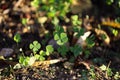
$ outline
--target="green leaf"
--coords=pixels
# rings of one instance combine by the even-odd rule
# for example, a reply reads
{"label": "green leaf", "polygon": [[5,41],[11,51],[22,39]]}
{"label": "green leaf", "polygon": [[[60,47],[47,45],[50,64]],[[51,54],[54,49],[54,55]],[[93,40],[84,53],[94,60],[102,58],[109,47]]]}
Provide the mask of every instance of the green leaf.
{"label": "green leaf", "polygon": [[83,33],[85,32],[83,28],[82,27],[78,33],[77,37],[79,37],[85,34]]}
{"label": "green leaf", "polygon": [[115,36],[119,35],[118,34],[118,30],[114,29],[113,28],[112,32],[114,35]]}
{"label": "green leaf", "polygon": [[82,53],[82,49],[79,45],[75,45],[75,46],[70,48],[71,52],[73,52],[73,53],[76,58],[79,54],[80,56],[81,51]]}
{"label": "green leaf", "polygon": [[55,11],[51,11],[53,12],[49,12],[47,13],[48,17],[54,17],[56,13]]}
{"label": "green leaf", "polygon": [[58,34],[55,34],[54,37],[55,40],[59,40],[60,38]]}
{"label": "green leaf", "polygon": [[37,59],[33,56],[31,57],[30,58],[28,62],[28,65],[32,65],[35,61]]}
{"label": "green leaf", "polygon": [[62,34],[61,32],[61,39],[63,43],[66,43],[68,41],[67,34],[65,33]]}
{"label": "green leaf", "polygon": [[42,50],[39,52],[40,56],[45,56],[46,55],[45,51]]}
{"label": "green leaf", "polygon": [[107,74],[108,76],[112,76],[113,72],[112,71],[110,68],[107,68]]}
{"label": "green leaf", "polygon": [[85,57],[88,58],[90,54],[90,51],[89,50],[85,50],[84,53],[85,53]]}
{"label": "green leaf", "polygon": [[105,34],[101,34],[101,38],[104,40],[107,38]]}
{"label": "green leaf", "polygon": [[64,55],[66,55],[68,51],[68,47],[64,45],[61,46],[57,49],[60,54],[64,57],[66,56]]}
{"label": "green leaf", "polygon": [[46,51],[50,53],[51,53],[55,50],[54,49],[52,45],[47,45],[46,47]]}
{"label": "green leaf", "polygon": [[31,49],[35,48],[33,47],[35,46],[31,43],[29,47]]}
{"label": "green leaf", "polygon": [[41,46],[39,42],[37,41],[33,41],[33,43],[29,45],[29,47],[35,54],[41,47]]}
{"label": "green leaf", "polygon": [[59,23],[59,19],[57,17],[54,17],[53,21],[52,19],[52,23],[55,25],[58,25]]}
{"label": "green leaf", "polygon": [[89,47],[93,47],[95,44],[94,40],[94,36],[90,36],[92,37],[88,37],[86,40],[87,46]]}
{"label": "green leaf", "polygon": [[26,57],[20,56],[19,61],[19,63],[23,65],[23,66],[27,66],[28,65],[29,57]]}
{"label": "green leaf", "polygon": [[104,65],[103,65],[99,67],[101,68],[100,69],[104,71],[108,68]]}
{"label": "green leaf", "polygon": [[78,15],[73,15],[71,18],[72,20],[77,21],[78,19]]}
{"label": "green leaf", "polygon": [[46,60],[45,59],[45,57],[41,56],[40,56],[39,60],[42,61]]}
{"label": "green leaf", "polygon": [[32,1],[31,2],[31,6],[33,6],[37,8],[38,6],[39,8],[40,0],[34,0]]}
{"label": "green leaf", "polygon": [[34,57],[36,58],[37,61],[39,59],[40,55],[36,54],[35,55]]}
{"label": "green leaf", "polygon": [[61,39],[63,39],[67,37],[67,34],[65,33],[61,33],[60,35]]}
{"label": "green leaf", "polygon": [[15,33],[14,40],[14,41],[18,43],[19,42],[21,41],[21,37],[19,33],[17,33],[16,35]]}
{"label": "green leaf", "polygon": [[60,40],[58,40],[57,43],[59,45],[63,45],[64,43]]}
{"label": "green leaf", "polygon": [[22,24],[25,25],[27,24],[27,18],[22,18]]}

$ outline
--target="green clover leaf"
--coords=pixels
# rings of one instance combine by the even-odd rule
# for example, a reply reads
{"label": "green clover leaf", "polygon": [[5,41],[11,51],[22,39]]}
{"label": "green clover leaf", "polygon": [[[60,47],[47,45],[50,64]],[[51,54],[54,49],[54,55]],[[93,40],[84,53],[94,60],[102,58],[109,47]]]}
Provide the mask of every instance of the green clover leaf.
{"label": "green clover leaf", "polygon": [[62,45],[66,43],[68,40],[67,34],[63,32],[63,34],[62,32],[59,36],[59,33],[56,33],[54,36],[55,41],[56,40],[58,45]]}
{"label": "green clover leaf", "polygon": [[57,49],[60,54],[64,57],[66,56],[64,55],[66,55],[68,51],[68,47],[64,45],[61,46]]}
{"label": "green clover leaf", "polygon": [[41,47],[40,43],[37,41],[32,41],[34,42],[30,44],[29,47],[32,51],[33,50],[34,53],[36,53]]}
{"label": "green clover leaf", "polygon": [[73,52],[74,56],[76,57],[81,54],[79,53],[82,52],[82,48],[78,45],[74,45],[76,46],[70,48],[71,52]]}
{"label": "green clover leaf", "polygon": [[46,55],[50,55],[50,52],[51,54],[54,50],[55,49],[51,46],[53,45],[47,45],[46,48]]}

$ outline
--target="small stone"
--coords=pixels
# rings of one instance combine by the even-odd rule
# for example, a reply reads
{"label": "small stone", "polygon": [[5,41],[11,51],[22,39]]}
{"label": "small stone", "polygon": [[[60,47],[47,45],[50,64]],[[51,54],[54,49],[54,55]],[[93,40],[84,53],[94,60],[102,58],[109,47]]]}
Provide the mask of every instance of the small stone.
{"label": "small stone", "polygon": [[0,52],[0,56],[7,57],[11,56],[12,55],[14,50],[10,48],[2,48]]}

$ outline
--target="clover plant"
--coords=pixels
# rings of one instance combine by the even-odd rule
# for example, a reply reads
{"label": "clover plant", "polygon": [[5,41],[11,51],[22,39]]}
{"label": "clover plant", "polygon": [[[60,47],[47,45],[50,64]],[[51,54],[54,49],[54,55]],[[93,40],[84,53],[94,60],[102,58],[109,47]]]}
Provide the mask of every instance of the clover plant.
{"label": "clover plant", "polygon": [[55,41],[56,40],[58,45],[64,45],[68,40],[67,34],[65,33],[61,33],[59,34],[55,34],[54,37]]}
{"label": "clover plant", "polygon": [[52,45],[47,45],[46,48],[46,55],[49,56],[51,52],[52,53],[54,51],[54,47],[53,49]]}
{"label": "clover plant", "polygon": [[72,17],[71,15],[72,24],[75,26],[81,25],[82,23],[79,19],[78,15],[73,15]]}
{"label": "clover plant", "polygon": [[57,50],[64,58],[66,56],[68,51],[69,51],[68,47],[65,45],[60,46]]}
{"label": "clover plant", "polygon": [[76,57],[81,54],[82,50],[81,46],[77,45],[72,46],[74,47],[70,47],[71,52],[73,52],[74,56],[75,57]]}
{"label": "clover plant", "polygon": [[32,41],[34,42],[30,44],[29,47],[35,54],[41,47],[41,44],[37,41]]}

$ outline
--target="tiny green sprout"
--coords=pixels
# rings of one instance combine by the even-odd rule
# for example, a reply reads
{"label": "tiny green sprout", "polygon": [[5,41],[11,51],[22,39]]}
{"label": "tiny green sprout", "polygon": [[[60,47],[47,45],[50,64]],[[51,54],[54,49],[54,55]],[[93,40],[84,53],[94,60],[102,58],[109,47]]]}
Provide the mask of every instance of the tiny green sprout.
{"label": "tiny green sprout", "polygon": [[114,76],[114,78],[115,80],[119,80],[120,78],[120,72],[116,72]]}
{"label": "tiny green sprout", "polygon": [[44,61],[45,59],[45,57],[44,57],[46,54],[46,52],[42,50],[39,52],[40,56],[39,54],[39,59],[40,61]]}
{"label": "tiny green sprout", "polygon": [[17,43],[19,43],[21,41],[21,37],[19,33],[16,33],[14,37],[14,41]]}
{"label": "tiny green sprout", "polygon": [[68,40],[67,34],[63,32],[62,34],[61,32],[59,36],[59,34],[55,34],[54,37],[54,38],[57,42],[58,45],[62,45],[66,43]]}
{"label": "tiny green sprout", "polygon": [[37,41],[32,41],[34,42],[30,44],[29,47],[35,54],[41,47],[41,44]]}
{"label": "tiny green sprout", "polygon": [[35,0],[31,1],[31,6],[36,7],[36,8],[39,7],[40,1],[41,0]]}
{"label": "tiny green sprout", "polygon": [[53,49],[52,45],[47,45],[46,48],[46,54],[47,56],[51,54],[49,53],[52,53],[54,51],[54,47]]}
{"label": "tiny green sprout", "polygon": [[108,67],[104,65],[100,66],[100,68],[101,70],[106,72],[108,76],[112,76],[113,72],[112,72],[111,68]]}
{"label": "tiny green sprout", "polygon": [[52,11],[47,13],[48,17],[54,17],[56,15],[56,11],[52,10]]}
{"label": "tiny green sprout", "polygon": [[114,29],[113,28],[112,32],[114,35],[115,36],[119,35],[118,34],[118,30]]}
{"label": "tiny green sprout", "polygon": [[22,24],[25,25],[27,24],[27,18],[22,18]]}

